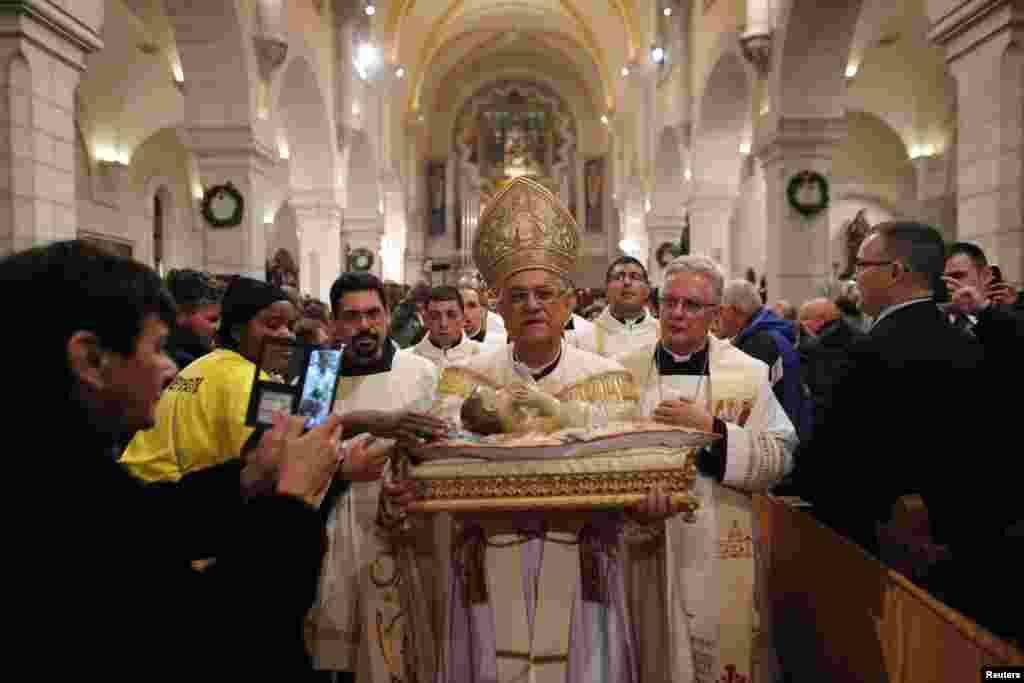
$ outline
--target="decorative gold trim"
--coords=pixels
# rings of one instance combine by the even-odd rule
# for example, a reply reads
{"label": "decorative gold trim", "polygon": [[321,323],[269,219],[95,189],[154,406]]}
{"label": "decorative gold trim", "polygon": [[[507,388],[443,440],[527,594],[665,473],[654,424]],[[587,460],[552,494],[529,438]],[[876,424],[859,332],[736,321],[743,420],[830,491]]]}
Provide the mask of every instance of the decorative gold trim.
{"label": "decorative gold trim", "polygon": [[632,376],[628,371],[610,371],[594,375],[561,390],[556,396],[559,400],[572,400],[589,402],[614,400],[625,401],[640,401],[640,395]]}
{"label": "decorative gold trim", "polygon": [[498,385],[487,376],[470,369],[458,366],[448,366],[442,371],[439,381],[438,392],[443,395],[450,395],[468,398],[477,387],[482,385],[497,389]]}
{"label": "decorative gold trim", "polygon": [[697,508],[699,502],[691,493],[698,472],[692,458],[679,469],[599,473],[568,473],[556,475],[525,475],[423,480],[416,481],[419,500],[408,507],[411,511],[428,512],[439,511],[553,509],[576,507],[620,506],[638,502],[647,496],[652,487],[656,485],[671,495],[674,502],[686,505],[691,512]]}
{"label": "decorative gold trim", "polygon": [[572,280],[579,252],[579,233],[574,219],[567,209],[553,193],[541,184],[523,175],[515,179],[496,194],[481,214],[473,246],[474,261],[483,278],[493,287],[501,287],[506,279],[518,272],[529,269],[543,269]]}
{"label": "decorative gold trim", "polygon": [[[642,492],[607,495],[589,495],[525,498],[457,500],[421,500],[410,504],[408,508],[409,512],[425,513],[449,512],[454,513],[477,512],[511,512],[534,511],[574,510],[600,508],[619,508],[631,506],[644,500],[648,494],[646,490]],[[700,501],[692,495],[683,493],[674,493],[669,496],[673,504],[685,506],[681,514],[692,520],[692,515],[700,506]]]}

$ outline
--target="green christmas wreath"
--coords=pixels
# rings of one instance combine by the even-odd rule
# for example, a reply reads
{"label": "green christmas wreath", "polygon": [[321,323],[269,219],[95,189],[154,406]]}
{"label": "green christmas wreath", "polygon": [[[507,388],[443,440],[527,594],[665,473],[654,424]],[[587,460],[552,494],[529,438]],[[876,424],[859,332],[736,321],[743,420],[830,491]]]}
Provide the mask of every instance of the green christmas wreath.
{"label": "green christmas wreath", "polygon": [[[805,216],[811,216],[828,207],[829,203],[829,186],[825,176],[813,171],[802,171],[791,178],[787,186],[787,198],[790,205],[797,211]],[[802,189],[809,185],[814,185],[812,192],[816,192],[816,200],[808,201],[801,197]]]}

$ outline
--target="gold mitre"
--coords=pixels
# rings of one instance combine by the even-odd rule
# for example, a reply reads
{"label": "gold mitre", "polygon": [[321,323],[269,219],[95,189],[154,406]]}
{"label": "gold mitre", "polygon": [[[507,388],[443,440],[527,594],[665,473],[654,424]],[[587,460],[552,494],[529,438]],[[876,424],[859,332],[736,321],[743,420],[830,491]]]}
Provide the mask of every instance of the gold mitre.
{"label": "gold mitre", "polygon": [[570,280],[575,269],[579,247],[579,240],[577,226],[571,214],[550,191],[537,182],[524,177],[518,177],[495,195],[481,214],[473,247],[473,254],[477,269],[491,287],[501,287],[506,279],[517,272],[529,269],[543,269]]}

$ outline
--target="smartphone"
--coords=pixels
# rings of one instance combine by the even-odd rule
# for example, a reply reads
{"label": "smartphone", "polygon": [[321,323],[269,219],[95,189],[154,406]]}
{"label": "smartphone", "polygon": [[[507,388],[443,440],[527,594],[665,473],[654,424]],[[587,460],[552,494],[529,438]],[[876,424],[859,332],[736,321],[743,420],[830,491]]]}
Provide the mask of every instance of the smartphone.
{"label": "smartphone", "polygon": [[341,350],[319,348],[310,350],[306,366],[306,371],[302,386],[302,392],[299,404],[299,415],[307,416],[306,428],[310,429],[323,423],[331,413],[336,395],[337,386],[341,365]]}
{"label": "smartphone", "polygon": [[992,265],[990,269],[992,274],[992,278],[989,284],[990,286],[1000,284],[1004,281],[999,266]]}
{"label": "smartphone", "polygon": [[261,349],[260,360],[254,378],[245,424],[252,426],[272,427],[274,414],[282,412],[307,418],[304,428],[309,429],[323,423],[332,412],[341,366],[342,351],[315,345],[300,344],[290,340],[266,338]]}

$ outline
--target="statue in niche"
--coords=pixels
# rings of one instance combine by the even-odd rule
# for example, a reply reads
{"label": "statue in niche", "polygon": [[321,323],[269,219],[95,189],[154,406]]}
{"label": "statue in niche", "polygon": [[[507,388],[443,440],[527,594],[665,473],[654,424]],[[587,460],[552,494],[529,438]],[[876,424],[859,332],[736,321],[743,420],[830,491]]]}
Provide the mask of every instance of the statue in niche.
{"label": "statue in niche", "polygon": [[279,287],[288,287],[297,288],[299,280],[299,269],[294,258],[287,249],[279,248],[275,253],[272,259],[266,262],[266,281]]}
{"label": "statue in niche", "polygon": [[853,219],[847,223],[842,232],[845,238],[846,268],[839,276],[839,280],[848,280],[853,278],[857,254],[861,245],[872,227],[866,218],[866,209],[860,209]]}
{"label": "statue in niche", "polygon": [[442,160],[427,161],[427,168],[426,172],[428,188],[428,195],[430,199],[430,211],[428,229],[428,234],[435,236],[444,234],[446,229],[446,162]]}

